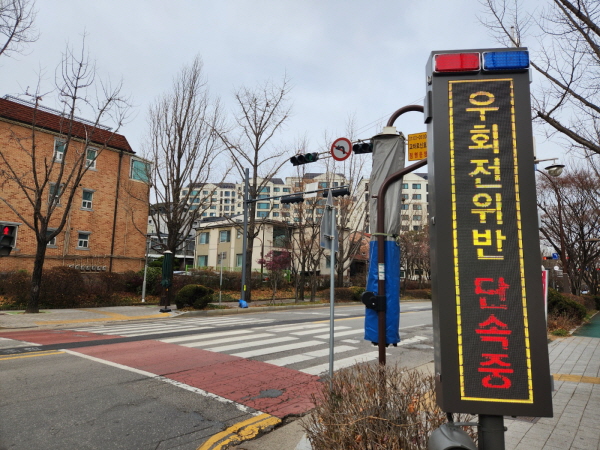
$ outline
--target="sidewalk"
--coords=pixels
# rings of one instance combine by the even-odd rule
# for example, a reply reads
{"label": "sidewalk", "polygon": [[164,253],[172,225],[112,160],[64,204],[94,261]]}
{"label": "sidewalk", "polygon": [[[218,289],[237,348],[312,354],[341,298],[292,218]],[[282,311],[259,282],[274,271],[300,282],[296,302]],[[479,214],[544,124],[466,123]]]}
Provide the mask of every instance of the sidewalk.
{"label": "sidewalk", "polygon": [[[554,389],[553,396],[554,418],[515,418],[505,417],[505,425],[507,429],[505,436],[506,450],[600,450],[600,421],[598,417],[600,413],[600,339],[586,336],[572,336],[555,340],[549,344],[551,371],[554,376]],[[237,450],[311,450],[311,445],[303,433],[300,421],[295,421],[276,430],[256,440],[245,442],[233,448]]]}

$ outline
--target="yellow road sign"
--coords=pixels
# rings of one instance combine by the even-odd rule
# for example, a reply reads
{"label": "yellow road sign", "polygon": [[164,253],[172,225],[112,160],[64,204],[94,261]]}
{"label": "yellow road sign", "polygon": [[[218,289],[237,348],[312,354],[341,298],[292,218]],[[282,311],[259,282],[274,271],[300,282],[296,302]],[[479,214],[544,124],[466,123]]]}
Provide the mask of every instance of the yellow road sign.
{"label": "yellow road sign", "polygon": [[409,155],[408,160],[413,161],[425,159],[427,158],[427,132],[412,134],[408,135],[408,151]]}

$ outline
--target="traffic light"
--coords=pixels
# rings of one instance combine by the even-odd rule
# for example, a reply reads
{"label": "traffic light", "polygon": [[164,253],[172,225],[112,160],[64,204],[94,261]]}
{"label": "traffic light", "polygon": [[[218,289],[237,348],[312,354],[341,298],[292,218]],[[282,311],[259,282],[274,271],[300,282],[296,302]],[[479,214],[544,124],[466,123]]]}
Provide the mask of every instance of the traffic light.
{"label": "traffic light", "polygon": [[352,148],[353,153],[358,154],[372,153],[373,151],[373,145],[371,141],[362,141],[364,142],[359,142],[354,144]]}
{"label": "traffic light", "polygon": [[[348,188],[340,188],[338,189],[333,189],[331,190],[332,194],[332,197],[336,197],[350,195],[350,192]],[[324,191],[322,194],[323,197],[328,197],[328,191]]]}
{"label": "traffic light", "polygon": [[297,203],[304,202],[304,198],[302,194],[298,194],[294,195],[289,195],[281,197],[280,202],[280,203],[284,204]]}
{"label": "traffic light", "polygon": [[295,166],[315,162],[319,159],[318,152],[314,152],[312,153],[300,154],[296,155],[291,158],[290,157],[290,162]]}
{"label": "traffic light", "polygon": [[9,256],[15,244],[16,238],[16,233],[17,227],[13,225],[2,225],[1,228],[2,233],[0,236],[0,257],[5,256]]}

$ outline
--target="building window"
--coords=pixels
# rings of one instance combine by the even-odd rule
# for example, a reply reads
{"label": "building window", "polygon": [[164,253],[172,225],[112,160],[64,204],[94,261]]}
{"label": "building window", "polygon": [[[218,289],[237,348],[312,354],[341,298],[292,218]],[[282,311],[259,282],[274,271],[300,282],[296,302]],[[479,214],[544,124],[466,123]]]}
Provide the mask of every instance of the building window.
{"label": "building window", "polygon": [[88,232],[79,232],[78,234],[78,238],[77,249],[89,249],[89,243],[90,233]]}
{"label": "building window", "polygon": [[82,195],[82,209],[92,210],[93,191],[84,189]]}
{"label": "building window", "polygon": [[420,215],[414,215],[413,217],[413,221],[420,221],[422,220],[422,216]]}
{"label": "building window", "polygon": [[419,183],[413,183],[412,185],[412,189],[421,189],[421,184]]}
{"label": "building window", "polygon": [[402,225],[401,227],[401,231],[409,231],[409,226],[407,225]]}
{"label": "building window", "polygon": [[148,184],[150,177],[150,164],[141,160],[131,158],[131,171],[130,178],[134,180],[142,181]]}
{"label": "building window", "polygon": [[267,211],[257,211],[257,217],[260,218],[267,218],[269,216],[269,212]]}
{"label": "building window", "polygon": [[413,231],[418,231],[422,228],[420,226],[413,226]]}
{"label": "building window", "polygon": [[55,138],[54,145],[54,161],[57,162],[61,162],[61,164],[64,160],[64,155],[66,146],[66,142],[56,139]]}
{"label": "building window", "polygon": [[407,215],[402,215],[401,218],[403,221],[407,221],[409,220],[409,216]]}
{"label": "building window", "polygon": [[403,183],[402,185],[402,189],[408,189],[408,183]]}
{"label": "building window", "polygon": [[50,203],[54,202],[56,205],[60,205],[60,197],[61,197],[64,186],[64,185],[57,186],[56,183],[50,183],[49,190],[49,203]]}
{"label": "building window", "polygon": [[321,190],[321,188],[326,188],[328,187],[328,183],[326,182],[319,182],[318,186]]}
{"label": "building window", "polygon": [[409,205],[407,204],[402,204],[401,206],[400,204],[401,210],[407,210],[409,209]]}
{"label": "building window", "polygon": [[421,200],[421,194],[413,194],[412,197],[412,199],[417,200]]}
{"label": "building window", "polygon": [[274,192],[280,192],[280,188],[276,187],[274,187]]}
{"label": "building window", "polygon": [[219,232],[219,242],[223,243],[224,242],[230,242],[231,235],[231,231],[229,230],[223,230]]}
{"label": "building window", "polygon": [[325,268],[329,269],[330,267],[331,269],[331,257],[328,255],[326,255],[325,258]]}
{"label": "building window", "polygon": [[279,217],[279,213],[278,212],[274,212],[273,215],[273,217]]}
{"label": "building window", "polygon": [[241,230],[237,230],[236,237],[238,239],[240,239],[242,236],[242,232]]}
{"label": "building window", "polygon": [[413,205],[413,210],[422,210],[422,205],[420,204],[413,204],[412,207]]}
{"label": "building window", "polygon": [[95,169],[96,167],[96,161],[98,154],[98,150],[93,148],[89,148],[87,149],[86,158],[86,166],[91,169]]}
{"label": "building window", "polygon": [[209,217],[214,217],[217,215],[215,213],[211,213],[210,212]]}
{"label": "building window", "polygon": [[243,259],[243,254],[236,254],[236,267],[242,267],[243,262],[242,257]]}
{"label": "building window", "polygon": [[282,188],[282,192],[286,193],[290,193],[291,191],[291,189],[289,188]]}
{"label": "building window", "polygon": [[200,267],[207,267],[208,265],[208,255],[199,255],[197,261],[197,266]]}
{"label": "building window", "polygon": [[230,209],[230,207],[229,206],[225,206],[224,209],[224,211],[229,211]]}
{"label": "building window", "polygon": [[409,195],[407,194],[401,194],[401,198],[405,200],[407,200],[409,197]]}
{"label": "building window", "polygon": [[257,203],[257,209],[261,210],[270,209],[270,204],[268,203]]}
{"label": "building window", "polygon": [[[51,247],[56,248],[57,244],[56,236],[54,237],[48,241],[47,246],[47,247]],[[47,229],[46,235],[47,237],[52,234],[55,230],[56,229],[49,229],[48,231]]]}
{"label": "building window", "polygon": [[265,186],[259,189],[260,194],[261,193],[269,193],[270,191],[270,187],[266,186]]}

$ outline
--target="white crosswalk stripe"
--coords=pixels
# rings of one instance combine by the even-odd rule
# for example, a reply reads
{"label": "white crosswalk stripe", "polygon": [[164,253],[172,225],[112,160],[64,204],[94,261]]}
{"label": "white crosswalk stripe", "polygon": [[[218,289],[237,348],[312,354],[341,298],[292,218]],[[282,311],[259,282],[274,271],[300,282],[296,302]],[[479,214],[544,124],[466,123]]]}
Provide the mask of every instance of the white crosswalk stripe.
{"label": "white crosswalk stripe", "polygon": [[[273,325],[274,319],[258,319],[235,316],[219,316],[164,320],[135,323],[111,324],[78,329],[74,331],[84,331],[98,334],[128,337],[155,336],[160,342],[208,351],[223,353],[242,358],[251,358],[281,367],[287,367],[312,375],[320,375],[329,371],[329,323],[324,321],[291,324]],[[334,331],[335,344],[334,349],[334,371],[359,363],[376,360],[379,356],[370,343],[363,340],[361,334],[365,333],[362,327],[350,326],[348,322],[336,323]],[[432,339],[422,336],[405,337],[408,329],[421,327],[425,325],[412,325],[401,329],[402,341],[398,343],[398,347],[416,344]],[[160,337],[161,335],[179,332],[181,335]],[[227,329],[235,325],[236,329]]]}

